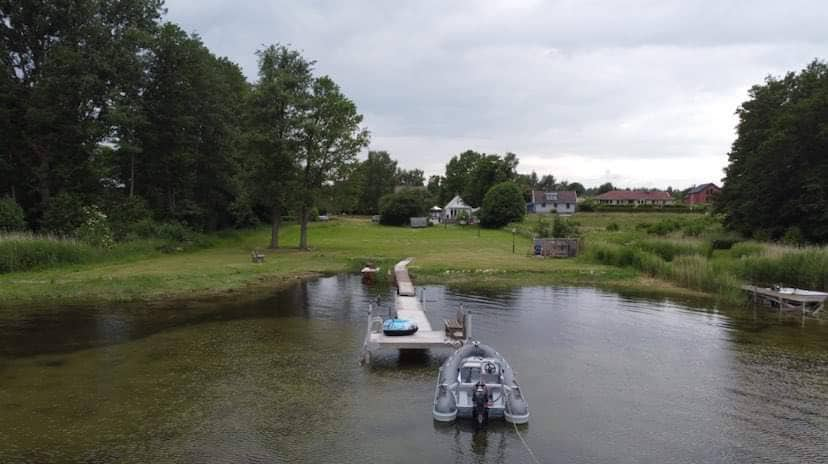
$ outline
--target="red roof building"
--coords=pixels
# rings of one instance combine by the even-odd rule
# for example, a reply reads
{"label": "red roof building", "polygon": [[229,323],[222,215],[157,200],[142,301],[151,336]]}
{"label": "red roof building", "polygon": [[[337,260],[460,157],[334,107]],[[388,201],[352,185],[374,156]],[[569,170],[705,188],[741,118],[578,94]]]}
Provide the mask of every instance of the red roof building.
{"label": "red roof building", "polygon": [[663,191],[642,191],[614,190],[597,196],[595,199],[602,205],[615,205],[632,206],[645,205],[664,206],[674,204],[674,199],[670,193]]}
{"label": "red roof building", "polygon": [[687,195],[686,199],[688,204],[705,204],[710,202],[711,196],[721,191],[719,187],[712,183],[707,183],[691,188]]}

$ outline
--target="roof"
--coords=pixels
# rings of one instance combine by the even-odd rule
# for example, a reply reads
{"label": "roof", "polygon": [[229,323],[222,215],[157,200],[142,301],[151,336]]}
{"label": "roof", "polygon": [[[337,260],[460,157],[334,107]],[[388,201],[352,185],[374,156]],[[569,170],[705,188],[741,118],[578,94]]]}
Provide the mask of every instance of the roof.
{"label": "roof", "polygon": [[714,184],[712,183],[706,183],[694,187],[689,190],[687,194],[692,194],[701,192],[705,190],[710,187],[714,187],[715,189],[720,190],[720,188]]}
{"label": "roof", "polygon": [[653,192],[643,191],[613,190],[597,196],[596,198],[600,200],[669,200],[673,198],[670,193],[663,191],[651,191]]}
{"label": "roof", "polygon": [[[544,203],[548,201],[553,202],[553,201],[562,202],[575,203],[577,200],[577,195],[575,191],[557,191],[553,192],[537,191],[532,191],[532,203]],[[553,198],[549,199],[545,196],[548,194],[554,194]]]}
{"label": "roof", "polygon": [[451,200],[445,207],[444,209],[457,208],[466,208],[471,209],[471,207],[466,204],[459,195],[455,195]]}

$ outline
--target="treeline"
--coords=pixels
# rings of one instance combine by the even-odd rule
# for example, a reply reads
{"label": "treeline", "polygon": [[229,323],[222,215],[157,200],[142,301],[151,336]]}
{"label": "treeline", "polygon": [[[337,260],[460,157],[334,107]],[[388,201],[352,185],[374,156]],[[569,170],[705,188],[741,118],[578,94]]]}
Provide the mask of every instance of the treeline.
{"label": "treeline", "polygon": [[275,247],[281,216],[291,213],[302,223],[300,247],[307,247],[307,223],[326,186],[344,177],[368,141],[368,132],[361,127],[362,116],[330,77],[314,75],[314,63],[286,46],[271,46],[259,51],[258,81],[249,85],[237,64],[211,53],[197,35],[187,33],[175,24],[163,22],[161,0],[79,0],[71,2],[0,2],[0,44],[4,70],[0,79],[0,196],[8,197],[0,205],[0,222],[8,218],[0,228],[20,228],[20,207],[25,226],[35,230],[70,235],[84,224],[105,218],[117,239],[136,233],[152,233],[153,224],[180,224],[200,231],[252,224],[263,219],[273,223]]}
{"label": "treeline", "polygon": [[748,236],[763,240],[781,238],[788,242],[828,242],[828,65],[821,61],[814,61],[798,73],[791,72],[782,78],[768,77],[763,85],[756,85],[750,91],[750,99],[742,104],[737,112],[739,119],[736,138],[731,149],[722,191],[714,206],[725,215],[725,225]]}

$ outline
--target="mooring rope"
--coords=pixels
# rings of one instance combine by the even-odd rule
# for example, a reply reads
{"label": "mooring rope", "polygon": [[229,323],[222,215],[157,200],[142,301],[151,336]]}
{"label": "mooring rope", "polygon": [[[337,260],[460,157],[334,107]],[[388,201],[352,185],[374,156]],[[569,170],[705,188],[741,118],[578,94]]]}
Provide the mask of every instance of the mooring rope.
{"label": "mooring rope", "polygon": [[538,464],[542,464],[541,463],[529,445],[520,432],[516,423],[513,423],[514,428],[516,433],[534,462],[534,463]]}

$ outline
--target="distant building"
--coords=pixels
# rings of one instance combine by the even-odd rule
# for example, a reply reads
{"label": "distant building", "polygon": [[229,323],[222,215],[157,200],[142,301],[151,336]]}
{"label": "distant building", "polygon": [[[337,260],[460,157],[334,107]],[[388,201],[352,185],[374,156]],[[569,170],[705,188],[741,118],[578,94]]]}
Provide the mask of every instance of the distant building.
{"label": "distant building", "polygon": [[458,221],[460,217],[465,216],[466,220],[471,220],[472,216],[472,207],[466,204],[459,195],[455,195],[447,205],[443,209],[443,218],[445,222],[452,223]]}
{"label": "distant building", "polygon": [[663,191],[640,191],[618,190],[614,190],[597,196],[595,199],[600,205],[623,206],[638,206],[642,205],[665,206],[674,204],[674,199],[670,193]]}
{"label": "distant building", "polygon": [[576,191],[557,191],[553,192],[533,191],[531,200],[527,205],[527,210],[531,213],[548,213],[553,212],[559,214],[574,214],[576,210],[577,196]]}
{"label": "distant building", "polygon": [[695,204],[703,204],[710,203],[710,199],[711,195],[718,194],[721,190],[719,187],[712,183],[708,183],[700,185],[691,188],[688,192],[686,198],[687,203],[692,205]]}

